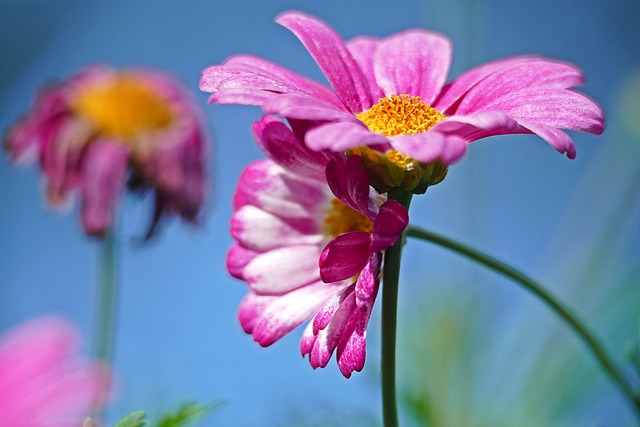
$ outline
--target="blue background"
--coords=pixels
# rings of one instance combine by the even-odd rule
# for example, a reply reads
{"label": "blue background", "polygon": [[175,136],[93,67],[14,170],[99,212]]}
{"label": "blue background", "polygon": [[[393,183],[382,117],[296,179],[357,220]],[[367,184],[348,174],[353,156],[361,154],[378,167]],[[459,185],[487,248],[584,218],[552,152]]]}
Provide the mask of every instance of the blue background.
{"label": "blue background", "polygon": [[[411,222],[467,242],[513,264],[543,281],[588,320],[623,364],[625,347],[638,341],[640,220],[640,2],[603,0],[477,1],[236,1],[157,1],[3,0],[0,21],[0,126],[2,130],[28,108],[36,90],[44,81],[64,79],[80,67],[97,62],[123,67],[143,65],[165,69],[177,75],[194,93],[204,111],[214,144],[210,157],[211,193],[203,227],[196,229],[175,221],[166,224],[159,238],[147,245],[136,244],[149,218],[151,200],[127,196],[122,205],[119,228],[120,284],[115,367],[119,374],[119,387],[110,418],[141,408],[153,414],[187,399],[226,401],[203,425],[233,426],[338,424],[353,415],[361,426],[379,423],[379,315],[376,311],[369,330],[369,352],[365,371],[345,381],[332,361],[326,369],[313,371],[298,353],[299,330],[267,349],[260,348],[237,325],[236,310],[246,285],[229,277],[223,266],[229,244],[230,201],[239,173],[249,162],[262,156],[250,137],[250,123],[261,115],[257,107],[207,106],[207,94],[197,92],[200,71],[236,53],[254,53],[324,82],[322,75],[296,38],[272,21],[282,10],[299,9],[324,19],[346,39],[362,34],[385,36],[414,26],[442,31],[455,43],[451,78],[482,62],[531,52],[575,63],[584,71],[587,83],[580,89],[599,102],[606,112],[607,128],[602,138],[572,133],[579,155],[571,162],[531,135],[499,137],[474,143],[463,161],[452,167],[446,180],[413,202]],[[469,412],[468,425],[537,425],[525,416],[531,408],[562,407],[548,417],[581,425],[623,425],[632,419],[628,407],[579,341],[545,307],[522,290],[452,254],[417,241],[406,248],[401,280],[399,361],[400,389],[411,389],[416,381],[448,398],[438,404],[439,412]],[[5,154],[0,162],[0,331],[40,314],[59,313],[79,325],[88,345],[91,341],[100,245],[82,234],[76,209],[57,214],[45,205],[38,168],[16,168]],[[586,381],[574,400],[560,376],[545,383],[543,372],[580,364],[573,378]],[[464,332],[463,348],[445,347],[435,338],[452,336],[439,322],[443,318]],[[432,425],[456,425],[443,416]],[[475,375],[461,375],[460,367],[473,371]],[[420,423],[404,413],[405,423]]]}

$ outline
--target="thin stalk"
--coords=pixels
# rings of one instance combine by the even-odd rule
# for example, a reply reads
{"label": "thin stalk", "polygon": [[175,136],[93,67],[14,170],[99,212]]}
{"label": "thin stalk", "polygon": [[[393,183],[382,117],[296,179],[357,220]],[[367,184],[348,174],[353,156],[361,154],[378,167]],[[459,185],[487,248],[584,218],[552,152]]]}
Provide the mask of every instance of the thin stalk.
{"label": "thin stalk", "polygon": [[113,230],[106,235],[102,244],[100,272],[100,280],[96,305],[97,310],[96,323],[95,357],[105,362],[110,362],[113,356],[113,343],[117,303],[116,258],[116,245],[114,233]]}
{"label": "thin stalk", "polygon": [[640,395],[634,392],[633,387],[626,379],[620,368],[618,368],[612,358],[607,352],[594,333],[590,331],[583,321],[574,313],[541,285],[525,274],[510,266],[492,257],[470,247],[438,234],[413,226],[409,226],[406,231],[406,236],[428,241],[449,249],[473,260],[509,278],[538,297],[553,311],[569,325],[575,333],[579,336],[595,357],[605,371],[619,388],[635,410],[636,414],[640,419]]}
{"label": "thin stalk", "polygon": [[[384,427],[398,427],[398,421],[396,395],[395,364],[397,310],[398,287],[402,250],[404,243],[404,233],[398,239],[395,244],[385,251],[384,260],[382,295],[382,329],[381,378],[383,413]],[[412,194],[405,192],[390,192],[388,198],[399,201],[408,211],[411,200]]]}
{"label": "thin stalk", "polygon": [[[95,305],[96,311],[94,334],[94,351],[95,357],[106,365],[110,365],[112,362],[114,349],[114,336],[117,306],[116,247],[116,240],[115,231],[111,230],[106,235],[102,243],[100,258],[100,280],[98,286]],[[96,401],[94,411],[95,413],[100,402]],[[94,417],[101,414],[94,413]]]}

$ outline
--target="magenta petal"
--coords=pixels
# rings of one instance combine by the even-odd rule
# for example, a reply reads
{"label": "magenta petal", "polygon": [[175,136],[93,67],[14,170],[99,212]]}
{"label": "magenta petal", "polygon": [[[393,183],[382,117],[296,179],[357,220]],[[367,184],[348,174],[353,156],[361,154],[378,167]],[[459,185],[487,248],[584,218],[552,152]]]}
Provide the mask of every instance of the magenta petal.
{"label": "magenta petal", "polygon": [[408,212],[400,203],[394,200],[389,200],[382,205],[374,223],[373,236],[373,242],[371,246],[371,252],[381,252],[394,244],[407,226],[409,221]]}
{"label": "magenta petal", "polygon": [[89,235],[102,236],[112,224],[117,203],[123,188],[128,164],[129,152],[125,146],[117,141],[99,140],[92,143],[86,152],[83,167],[82,200],[82,221],[86,231]]}
{"label": "magenta petal", "polygon": [[[529,90],[531,94],[540,91],[547,91],[566,92],[561,90],[583,84],[583,78],[579,70],[569,64],[547,60],[539,59],[538,60],[514,61],[506,67],[499,69],[488,75],[468,90],[455,109],[455,114],[465,114],[487,110],[486,106],[504,97],[513,97],[518,91]],[[522,103],[527,101],[519,95]]]}
{"label": "magenta petal", "polygon": [[331,320],[327,327],[319,331],[309,356],[310,365],[314,368],[321,367],[325,367],[328,363],[335,349],[342,340],[345,333],[344,328],[349,318],[355,307],[355,296],[352,291],[345,299],[333,315]]}
{"label": "magenta petal", "polygon": [[375,298],[379,284],[379,279],[382,256],[383,255],[379,252],[372,254],[372,255],[369,261],[358,278],[355,285],[356,305],[362,310],[368,309],[372,296]]}
{"label": "magenta petal", "polygon": [[529,131],[521,126],[513,119],[504,113],[497,111],[490,111],[488,112],[476,113],[468,115],[460,115],[448,117],[447,120],[441,122],[429,131],[438,134],[460,136],[465,142],[471,142],[485,137],[498,135],[509,134],[529,133]]}
{"label": "magenta petal", "polygon": [[245,332],[245,333],[250,334],[253,332],[255,325],[259,320],[263,311],[268,304],[278,298],[277,296],[258,295],[254,292],[249,292],[243,299],[240,304],[238,314],[238,318],[241,326]]}
{"label": "magenta petal", "polygon": [[430,104],[435,100],[446,80],[451,61],[452,51],[451,44],[448,38],[440,34],[423,30],[410,30],[387,38],[381,42],[376,52],[374,68],[376,79],[386,96],[405,94],[416,96],[420,96],[425,103]]}
{"label": "magenta petal", "polygon": [[530,88],[508,93],[473,109],[477,111],[502,111],[517,121],[523,120],[540,123],[550,127],[573,130],[595,134],[601,134],[603,130],[604,119],[602,111],[595,103],[583,95],[570,90],[541,88]]}
{"label": "magenta petal", "polygon": [[437,110],[442,112],[447,115],[454,114],[454,110],[451,107],[456,105],[466,92],[486,77],[499,70],[508,68],[514,65],[523,62],[536,61],[541,60],[537,57],[521,56],[494,61],[475,68],[463,74],[443,87],[439,96],[433,105]]}
{"label": "magenta petal", "polygon": [[349,295],[353,292],[356,285],[353,284],[344,288],[335,294],[324,303],[315,316],[312,322],[312,334],[317,335],[319,331],[325,329],[338,309]]}
{"label": "magenta petal", "polygon": [[313,326],[312,328],[313,320],[307,324],[304,330],[301,337],[300,344],[300,350],[303,357],[311,352],[316,341],[316,336],[313,332]]}
{"label": "magenta petal", "polygon": [[374,72],[374,61],[375,53],[381,41],[377,38],[365,36],[359,36],[347,42],[347,46],[353,57],[360,67],[367,82],[373,103],[385,96],[384,93],[377,83]]}
{"label": "magenta petal", "polygon": [[289,171],[297,175],[306,176],[323,181],[325,168],[327,161],[326,157],[310,150],[300,143],[293,133],[284,123],[272,116],[265,116],[260,120],[255,122],[252,128],[255,138],[261,148],[270,158]]}
{"label": "magenta petal", "polygon": [[363,369],[366,357],[366,331],[370,315],[370,311],[363,311],[359,309],[355,309],[343,327],[343,334],[337,348],[337,353],[336,357],[339,369],[346,378],[350,378],[351,374],[355,371],[359,372]]}
{"label": "magenta petal", "polygon": [[371,245],[371,233],[354,231],[343,234],[336,237],[325,247],[320,258],[320,276],[324,282],[330,283],[348,279],[353,277],[360,273],[368,261],[369,255],[369,249]]}
{"label": "magenta petal", "polygon": [[339,152],[346,151],[352,148],[360,146],[366,146],[379,145],[383,147],[388,144],[389,140],[386,136],[371,132],[365,125],[358,121],[351,118],[349,120],[335,123],[329,123],[317,126],[309,131],[305,138],[306,145],[313,150],[329,150]]}
{"label": "magenta petal", "polygon": [[363,159],[359,156],[348,156],[350,157],[339,159],[334,159],[327,164],[326,173],[326,180],[329,187],[333,193],[340,201],[353,210],[371,216],[371,212],[368,212],[369,200],[369,177],[363,166]]}
{"label": "magenta petal", "polygon": [[273,97],[264,102],[263,111],[268,114],[276,114],[286,118],[317,121],[336,121],[353,120],[353,115],[334,105],[325,101],[306,95],[286,94]]}
{"label": "magenta petal", "polygon": [[466,150],[466,144],[464,138],[455,134],[445,134],[437,132],[434,128],[427,132],[412,134],[400,135],[390,138],[391,144],[393,148],[403,154],[425,163],[429,163],[438,160],[446,164],[451,164],[462,158]]}
{"label": "magenta petal", "polygon": [[270,78],[283,84],[291,88],[291,93],[297,93],[309,95],[337,105],[342,105],[337,97],[330,89],[319,83],[299,75],[276,64],[261,58],[248,55],[236,55],[225,61],[224,66],[245,70],[252,73]]}
{"label": "magenta petal", "polygon": [[358,113],[366,110],[373,104],[368,91],[367,82],[360,68],[343,41],[327,24],[313,17],[297,12],[288,12],[277,17],[276,22],[282,25],[294,33],[309,52],[325,75],[327,79],[344,105],[353,113]]}
{"label": "magenta petal", "polygon": [[227,270],[232,276],[242,280],[244,280],[243,271],[245,266],[254,258],[258,255],[258,253],[244,248],[235,242],[228,251],[226,261]]}
{"label": "magenta petal", "polygon": [[539,123],[531,122],[524,120],[519,120],[519,123],[524,127],[541,137],[562,154],[566,154],[569,159],[574,159],[576,156],[576,151],[574,143],[568,135],[563,131],[556,128]]}
{"label": "magenta petal", "polygon": [[262,346],[269,346],[311,317],[326,300],[337,291],[338,287],[319,282],[293,291],[277,298],[269,299],[266,305],[261,309],[260,316],[254,324],[252,330],[253,339]]}

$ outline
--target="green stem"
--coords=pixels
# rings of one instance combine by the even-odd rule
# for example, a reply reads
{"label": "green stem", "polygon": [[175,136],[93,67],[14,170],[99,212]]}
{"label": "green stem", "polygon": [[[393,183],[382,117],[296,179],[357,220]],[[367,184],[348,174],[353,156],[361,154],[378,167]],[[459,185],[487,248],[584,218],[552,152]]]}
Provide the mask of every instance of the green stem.
{"label": "green stem", "polygon": [[99,292],[97,302],[96,332],[95,353],[96,357],[105,362],[110,362],[112,358],[114,329],[115,323],[117,301],[116,276],[116,244],[113,230],[105,236],[102,247],[101,259]]}
{"label": "green stem", "polygon": [[583,322],[567,307],[541,285],[523,273],[508,265],[492,257],[472,248],[440,235],[414,226],[409,226],[406,231],[407,236],[431,242],[452,250],[477,262],[513,280],[539,298],[552,310],[568,324],[587,346],[603,368],[614,381],[634,408],[638,417],[640,418],[640,395],[635,393],[632,386],[607,352],[605,348]]}
{"label": "green stem", "polygon": [[[397,298],[402,249],[404,244],[404,234],[398,238],[395,244],[385,251],[384,260],[382,295],[382,343],[381,366],[381,379],[384,427],[398,427],[398,422],[396,396],[395,365],[396,330],[397,316]],[[399,201],[408,211],[411,200],[412,194],[405,192],[390,192],[388,198]]]}
{"label": "green stem", "polygon": [[111,364],[113,357],[113,347],[117,305],[116,251],[116,240],[115,231],[111,230],[105,235],[101,250],[100,276],[100,280],[95,303],[96,313],[94,335],[94,349],[95,357],[105,364]]}

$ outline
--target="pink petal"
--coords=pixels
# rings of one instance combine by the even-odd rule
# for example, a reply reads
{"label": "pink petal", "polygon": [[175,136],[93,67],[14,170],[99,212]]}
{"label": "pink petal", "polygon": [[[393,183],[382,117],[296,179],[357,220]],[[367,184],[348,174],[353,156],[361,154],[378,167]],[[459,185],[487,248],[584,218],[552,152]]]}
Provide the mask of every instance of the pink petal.
{"label": "pink petal", "polygon": [[514,60],[505,67],[496,70],[468,89],[455,110],[455,114],[466,114],[479,111],[486,111],[483,107],[492,103],[503,97],[508,97],[514,93],[530,88],[532,93],[538,90],[559,92],[563,89],[574,87],[583,83],[583,78],[579,70],[572,66],[564,63],[540,59],[536,60],[530,59],[520,61]]}
{"label": "pink petal", "polygon": [[541,58],[525,56],[516,57],[494,61],[475,68],[465,73],[443,87],[437,100],[434,102],[433,107],[447,115],[454,114],[453,109],[468,90],[477,84],[486,77],[499,70],[504,69],[508,69],[514,65],[522,62],[533,61],[539,61]]}
{"label": "pink petal", "polygon": [[437,134],[448,135],[457,135],[467,142],[471,142],[485,137],[497,135],[510,134],[531,133],[521,126],[513,119],[504,113],[497,111],[489,111],[491,112],[476,113],[469,115],[454,115],[439,123],[429,131]]}
{"label": "pink petal", "polygon": [[325,101],[306,95],[286,94],[270,98],[264,102],[263,111],[268,114],[276,114],[287,118],[303,120],[322,121],[336,121],[353,120],[353,115],[334,105]]}
{"label": "pink petal", "polygon": [[386,136],[372,132],[360,122],[355,120],[349,120],[336,123],[329,123],[317,126],[308,132],[305,139],[306,145],[314,151],[329,150],[337,152],[342,152],[358,146],[366,146],[379,145],[383,150],[390,141]]}
{"label": "pink petal", "polygon": [[236,55],[225,61],[224,65],[230,67],[235,67],[260,75],[267,76],[288,86],[293,90],[289,93],[296,93],[305,94],[331,103],[341,107],[341,103],[335,94],[330,89],[319,83],[306,78],[278,65],[264,59],[258,57],[247,55]]}
{"label": "pink petal", "polygon": [[274,297],[249,294],[241,304],[242,320],[243,325],[250,326],[249,330],[256,342],[265,347],[271,345],[312,316],[325,301],[340,288],[319,282],[293,291],[278,297]]}
{"label": "pink petal", "polygon": [[102,236],[112,224],[119,197],[123,189],[129,158],[129,153],[125,145],[117,141],[105,140],[99,140],[92,143],[86,153],[83,166],[82,201],[81,215],[85,230],[89,235]]}
{"label": "pink petal", "polygon": [[375,298],[379,284],[379,277],[381,269],[382,255],[380,252],[374,253],[358,278],[355,285],[356,305],[362,310],[367,310],[371,303],[371,297]]}
{"label": "pink petal", "polygon": [[359,156],[348,156],[350,157],[339,159],[335,159],[329,162],[326,169],[326,180],[328,185],[332,192],[340,201],[353,210],[371,216],[371,212],[368,212],[369,200],[369,177],[363,166],[363,159]]}
{"label": "pink petal", "polygon": [[313,17],[297,12],[288,12],[277,17],[276,22],[287,28],[295,34],[309,52],[325,75],[327,79],[344,105],[353,113],[358,113],[366,110],[373,104],[368,89],[367,82],[360,68],[341,38],[325,23]]}
{"label": "pink petal", "polygon": [[490,101],[474,110],[476,111],[502,111],[517,121],[521,120],[540,123],[550,127],[574,130],[600,135],[603,130],[604,119],[602,111],[593,101],[578,93],[569,90],[541,88],[531,88],[512,92]]}
{"label": "pink petal", "polygon": [[524,127],[541,137],[562,154],[566,154],[569,159],[574,159],[576,156],[576,150],[572,140],[566,133],[558,129],[541,123],[531,122],[524,120],[519,120],[519,123]]}
{"label": "pink petal", "polygon": [[260,105],[269,98],[281,94],[296,94],[308,96],[319,99],[339,107],[342,105],[337,97],[329,89],[318,83],[310,80],[275,64],[260,58],[246,55],[239,55],[229,59],[222,65],[209,67],[202,72],[200,83],[200,90],[211,93],[210,102],[227,103],[236,103],[254,105]]}
{"label": "pink petal", "polygon": [[281,295],[319,280],[318,260],[321,254],[320,247],[313,245],[305,246],[290,246],[277,249],[258,255],[248,263],[243,272],[244,278],[251,289],[262,294],[275,295]]}
{"label": "pink petal", "polygon": [[379,87],[374,74],[374,61],[375,53],[381,41],[377,38],[364,36],[359,36],[347,42],[347,47],[351,53],[354,59],[358,64],[362,71],[368,85],[372,100],[374,103],[381,98],[385,96],[381,88]]}
{"label": "pink petal", "polygon": [[258,253],[244,248],[235,242],[229,250],[226,260],[227,271],[234,277],[239,279],[244,280],[243,270],[250,261],[258,255]]}
{"label": "pink petal", "polygon": [[335,282],[348,279],[353,277],[360,273],[366,264],[369,258],[369,249],[371,245],[371,234],[366,232],[353,231],[340,235],[335,238],[325,247],[320,258],[320,275],[323,281],[327,283]]}
{"label": "pink petal", "polygon": [[451,44],[448,38],[438,33],[421,30],[409,30],[384,39],[380,44],[375,55],[374,71],[378,84],[383,90],[386,96],[405,94],[416,96],[420,96],[425,103],[430,104],[435,100],[446,80],[451,61],[452,51]]}
{"label": "pink petal", "polygon": [[297,175],[307,176],[322,181],[324,180],[324,172],[327,161],[326,157],[312,151],[307,148],[295,137],[293,133],[284,123],[272,116],[264,116],[261,120],[254,122],[252,129],[257,143],[268,156],[282,167]]}
{"label": "pink petal", "polygon": [[407,210],[398,202],[394,200],[389,200],[382,205],[374,223],[373,236],[373,242],[371,246],[371,252],[380,252],[388,248],[395,243],[408,224],[409,218]]}
{"label": "pink petal", "polygon": [[289,173],[273,162],[268,160],[261,160],[252,163],[242,172],[233,201],[236,210],[247,204],[255,206],[283,218],[306,218],[313,217],[329,208],[332,197],[324,184]]}
{"label": "pink petal", "polygon": [[466,150],[466,144],[464,138],[455,134],[445,134],[437,132],[434,128],[427,132],[412,134],[399,135],[390,138],[392,147],[399,152],[412,158],[425,163],[429,163],[438,160],[446,164],[451,164],[462,158]]}
{"label": "pink petal", "polygon": [[343,338],[345,325],[349,318],[355,307],[355,296],[352,291],[345,299],[340,306],[335,312],[328,326],[317,333],[316,339],[309,355],[309,360],[311,365],[314,369],[318,367],[325,367],[328,363],[335,349]]}
{"label": "pink petal", "polygon": [[313,335],[317,335],[319,331],[325,329],[339,308],[348,296],[352,294],[356,285],[354,284],[344,287],[344,288],[330,297],[318,311],[313,320],[311,330]]}
{"label": "pink petal", "polygon": [[309,218],[305,220],[285,220],[251,205],[245,205],[235,212],[231,221],[231,236],[247,249],[259,252],[263,252],[282,247],[304,245],[320,245],[325,238],[317,220]]}
{"label": "pink petal", "polygon": [[337,353],[336,357],[339,369],[346,378],[350,378],[351,374],[355,371],[360,372],[363,368],[365,363],[366,353],[366,331],[371,312],[369,310],[363,311],[359,309],[354,309],[342,330],[342,336],[337,347]]}

